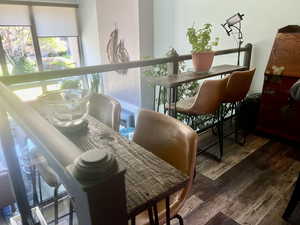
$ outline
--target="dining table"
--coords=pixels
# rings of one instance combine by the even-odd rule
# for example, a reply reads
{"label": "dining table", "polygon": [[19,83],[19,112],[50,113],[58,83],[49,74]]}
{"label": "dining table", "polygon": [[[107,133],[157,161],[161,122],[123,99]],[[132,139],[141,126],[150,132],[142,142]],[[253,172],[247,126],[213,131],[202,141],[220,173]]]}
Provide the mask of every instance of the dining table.
{"label": "dining table", "polygon": [[[154,87],[154,106],[153,106],[156,111],[159,111],[160,102],[168,102],[169,106],[168,114],[173,117],[177,117],[176,107],[176,103],[178,100],[178,89],[181,85],[196,81],[203,80],[209,78],[226,75],[236,71],[243,71],[249,68],[245,66],[239,66],[235,65],[223,64],[224,65],[213,66],[209,71],[205,72],[197,72],[193,71],[189,72],[185,72],[158,77],[152,77],[148,78],[148,82]],[[158,98],[157,105],[156,107],[155,100],[156,99],[157,85],[159,88],[159,93]],[[163,95],[161,95],[161,88],[163,88]],[[168,95],[166,100],[165,92]],[[175,105],[172,108],[171,105]],[[161,97],[163,100],[161,101]]]}
{"label": "dining table", "polygon": [[[122,136],[117,132],[92,116],[88,115],[86,119],[86,128],[81,131],[72,133],[62,132],[65,136],[75,144],[82,152],[97,150],[103,150],[111,152],[115,157],[119,165],[126,170],[125,176],[126,196],[128,220],[131,220],[131,224],[135,224],[135,217],[140,213],[146,210],[150,210],[155,212],[156,204],[161,201],[166,201],[166,213],[167,221],[171,219],[170,216],[170,196],[175,193],[183,189],[187,184],[190,178],[185,174],[141,146],[130,140]],[[39,102],[32,102],[31,105],[43,116],[47,119],[46,115],[43,111]],[[153,219],[156,215],[151,215],[154,217],[150,219],[150,224],[155,225],[157,223]]]}

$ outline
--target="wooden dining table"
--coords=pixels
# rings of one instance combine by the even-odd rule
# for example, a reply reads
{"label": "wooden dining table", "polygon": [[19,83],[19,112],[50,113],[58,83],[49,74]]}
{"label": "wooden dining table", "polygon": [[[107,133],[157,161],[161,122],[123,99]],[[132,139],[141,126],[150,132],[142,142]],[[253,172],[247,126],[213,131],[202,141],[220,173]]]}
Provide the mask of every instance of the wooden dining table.
{"label": "wooden dining table", "polygon": [[[167,101],[169,105],[168,108],[173,110],[168,110],[169,116],[177,117],[176,108],[176,103],[178,99],[178,94],[177,90],[179,86],[192,82],[223,75],[229,74],[236,71],[242,71],[248,68],[244,66],[240,66],[224,64],[225,65],[220,65],[212,67],[208,72],[185,72],[177,74],[172,74],[167,76],[157,77],[152,77],[147,79],[154,87],[154,101],[156,97],[156,87],[159,86],[159,90],[161,90],[161,87],[167,89],[168,96],[166,100],[164,96],[158,95],[158,107],[154,106],[158,111],[161,100],[160,99],[162,96],[164,99],[163,101]],[[174,104],[174,107],[171,107],[171,104]],[[162,92],[165,93],[165,91]]]}
{"label": "wooden dining table", "polygon": [[[156,205],[160,201],[165,200],[169,201],[170,196],[185,187],[189,180],[189,177],[183,173],[141,146],[133,142],[122,136],[117,132],[92,116],[88,115],[86,119],[88,126],[82,131],[71,133],[61,132],[69,139],[83,152],[97,150],[103,150],[110,151],[115,157],[118,163],[121,167],[126,169],[125,179],[127,206],[127,211],[128,219],[133,221],[138,214]],[[43,110],[40,103],[36,101],[30,104],[43,116],[47,119],[46,114]]]}
{"label": "wooden dining table", "polygon": [[131,218],[142,212],[152,205],[179,191],[187,184],[189,177],[178,170],[168,163],[153,154],[139,145],[123,137],[112,129],[91,116],[87,116],[88,128],[86,133],[82,135],[68,135],[68,138],[83,151],[87,151],[95,149],[104,149],[112,152],[119,164],[126,169],[125,179],[127,199],[127,204],[128,218]]}

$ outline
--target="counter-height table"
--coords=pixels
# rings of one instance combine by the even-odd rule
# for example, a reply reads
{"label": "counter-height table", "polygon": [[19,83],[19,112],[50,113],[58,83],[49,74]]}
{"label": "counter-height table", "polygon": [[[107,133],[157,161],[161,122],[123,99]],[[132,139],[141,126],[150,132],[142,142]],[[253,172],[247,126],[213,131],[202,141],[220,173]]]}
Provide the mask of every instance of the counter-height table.
{"label": "counter-height table", "polygon": [[148,209],[148,207],[157,202],[164,199],[182,189],[188,182],[189,178],[180,171],[137,144],[121,136],[121,135],[91,116],[88,116],[88,121],[89,123],[86,135],[76,136],[67,135],[72,141],[72,142],[85,152],[94,149],[105,149],[111,151],[115,156],[119,164],[126,169],[125,179],[126,187],[127,201],[128,217],[131,218],[143,211]]}
{"label": "counter-height table", "polygon": [[[76,146],[84,152],[92,150],[103,150],[110,151],[115,156],[117,161],[120,166],[126,169],[125,178],[127,205],[127,211],[128,217],[134,225],[135,216],[146,210],[152,210],[151,208],[155,207],[156,203],[162,200],[169,202],[169,197],[173,194],[185,187],[189,180],[189,177],[166,162],[145,149],[139,145],[127,139],[92,116],[87,117],[88,126],[84,131],[72,134],[72,133],[65,134]],[[45,114],[41,108],[41,105],[37,102],[32,102],[31,105],[36,109],[45,117]],[[171,215],[165,215],[168,217]]]}
{"label": "counter-height table", "polygon": [[[244,66],[228,65],[220,65],[212,67],[210,71],[206,72],[184,72],[179,74],[175,74],[161,77],[152,77],[147,80],[154,86],[154,103],[156,98],[156,86],[159,86],[159,93],[161,92],[161,88],[167,89],[168,97],[167,101],[169,105],[168,109],[172,109],[171,104],[174,104],[173,110],[168,110],[168,114],[176,118],[176,103],[178,98],[177,89],[181,85],[195,81],[202,80],[208,78],[229,74],[236,71],[242,71],[248,68]],[[159,94],[158,99],[158,105],[157,109],[158,111],[161,100],[160,99],[161,97],[165,98],[166,97]],[[162,92],[165,93],[165,91]],[[155,109],[155,103],[154,106]]]}

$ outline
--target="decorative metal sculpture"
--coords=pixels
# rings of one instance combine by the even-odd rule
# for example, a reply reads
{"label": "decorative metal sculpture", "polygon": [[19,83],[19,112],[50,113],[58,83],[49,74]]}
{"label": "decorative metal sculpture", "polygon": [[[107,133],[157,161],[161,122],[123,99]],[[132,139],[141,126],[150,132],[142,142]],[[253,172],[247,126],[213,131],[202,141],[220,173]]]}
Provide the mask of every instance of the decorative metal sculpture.
{"label": "decorative metal sculpture", "polygon": [[[120,40],[119,42],[119,32],[117,26],[112,32],[110,35],[110,38],[107,45],[107,55],[108,59],[111,64],[115,64],[129,62],[130,60],[129,54],[126,48],[125,47],[124,40]],[[124,69],[122,70],[118,70],[117,72],[124,75],[127,74],[128,70],[129,69]]]}

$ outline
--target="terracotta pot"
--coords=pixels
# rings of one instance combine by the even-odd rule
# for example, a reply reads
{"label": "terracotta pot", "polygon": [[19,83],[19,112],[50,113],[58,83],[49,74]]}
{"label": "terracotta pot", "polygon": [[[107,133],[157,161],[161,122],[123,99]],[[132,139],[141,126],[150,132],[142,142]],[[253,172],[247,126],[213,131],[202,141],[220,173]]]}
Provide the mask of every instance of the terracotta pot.
{"label": "terracotta pot", "polygon": [[216,52],[210,51],[205,52],[193,53],[192,56],[193,65],[196,72],[205,72],[209,71],[212,65],[215,53]]}

